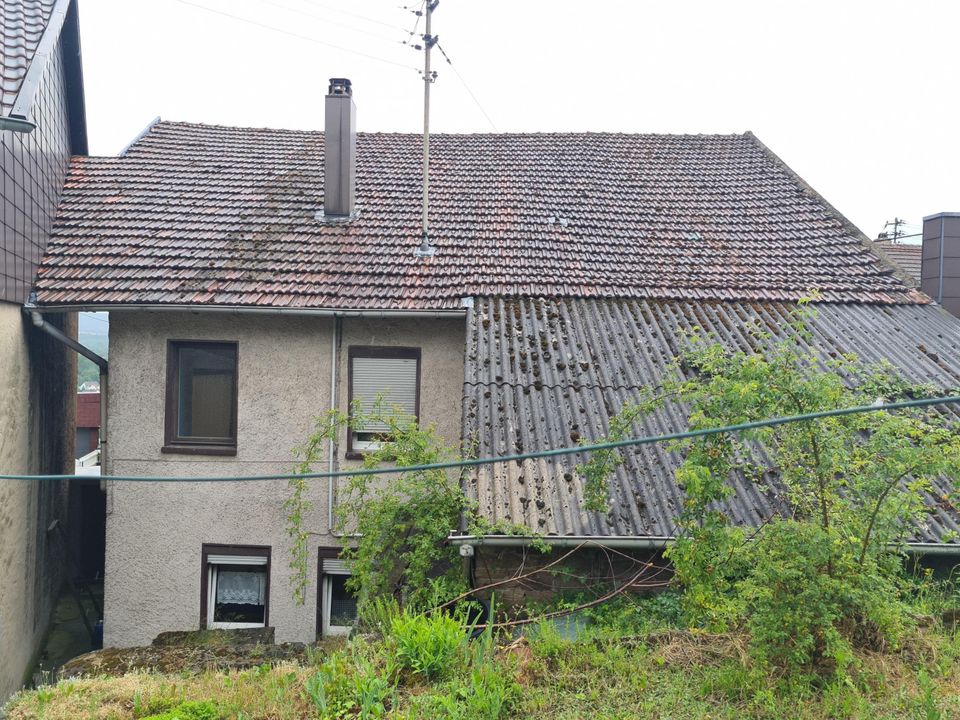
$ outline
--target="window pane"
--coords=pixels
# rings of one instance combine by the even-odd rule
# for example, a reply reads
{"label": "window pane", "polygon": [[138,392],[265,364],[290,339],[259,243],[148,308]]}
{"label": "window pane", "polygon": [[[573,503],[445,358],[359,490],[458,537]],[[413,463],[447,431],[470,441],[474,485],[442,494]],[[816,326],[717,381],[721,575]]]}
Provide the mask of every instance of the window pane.
{"label": "window pane", "polygon": [[[378,398],[383,400],[383,413],[388,415],[397,412],[402,415],[416,417],[416,401],[418,362],[415,358],[386,358],[354,357],[352,369],[352,396],[355,401],[359,401],[363,414],[369,414],[374,411]],[[381,432],[389,429],[385,422],[367,422],[363,428],[368,431]]]}
{"label": "window pane", "polygon": [[178,350],[179,373],[178,418],[177,433],[180,438],[204,438],[233,439],[233,397],[236,369],[236,348],[230,345],[182,345]]}
{"label": "window pane", "polygon": [[331,586],[331,604],[329,618],[329,626],[353,626],[357,616],[357,606],[356,599],[346,588],[347,575],[329,575]]}
{"label": "window pane", "polygon": [[216,579],[214,617],[214,622],[249,623],[263,623],[265,616],[265,600],[266,574],[264,566],[239,566],[219,565],[215,575]]}

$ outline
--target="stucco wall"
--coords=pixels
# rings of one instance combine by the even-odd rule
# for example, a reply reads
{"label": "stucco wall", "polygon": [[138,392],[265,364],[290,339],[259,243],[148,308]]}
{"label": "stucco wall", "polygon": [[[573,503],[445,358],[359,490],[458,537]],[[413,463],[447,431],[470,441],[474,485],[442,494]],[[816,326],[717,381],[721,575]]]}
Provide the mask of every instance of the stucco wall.
{"label": "stucco wall", "polygon": [[[66,520],[67,484],[20,481],[0,481],[0,658],[0,702],[20,687],[47,629],[52,606],[62,579],[63,551],[58,538],[45,532],[53,519]],[[69,425],[72,421],[72,390],[75,367],[65,353],[26,325],[19,306],[0,302],[0,472],[10,474],[62,473],[73,457]],[[70,318],[59,318],[59,324],[71,331]]]}
{"label": "stucco wall", "polygon": [[[245,475],[289,471],[293,465],[291,449],[306,438],[316,417],[330,408],[330,361],[334,322],[333,318],[182,313],[111,313],[107,470],[110,474],[173,476]],[[111,483],[107,501],[107,549],[105,595],[105,645],[125,646],[149,643],[160,631],[198,629],[200,621],[201,545],[207,543],[272,546],[269,614],[278,641],[311,640],[315,637],[317,547],[338,544],[327,532],[327,482],[316,481],[310,496],[315,508],[307,525],[320,534],[312,541],[310,590],[304,607],[294,606],[289,586],[289,542],[282,504],[288,494],[286,481],[217,484]],[[169,339],[238,341],[238,444],[236,458],[163,454],[166,347]],[[435,424],[447,443],[459,444],[463,369],[464,326],[461,320],[343,320],[338,366],[338,405],[346,410],[347,347],[352,344],[422,347],[421,421]],[[338,455],[342,463],[345,445],[341,442]]]}

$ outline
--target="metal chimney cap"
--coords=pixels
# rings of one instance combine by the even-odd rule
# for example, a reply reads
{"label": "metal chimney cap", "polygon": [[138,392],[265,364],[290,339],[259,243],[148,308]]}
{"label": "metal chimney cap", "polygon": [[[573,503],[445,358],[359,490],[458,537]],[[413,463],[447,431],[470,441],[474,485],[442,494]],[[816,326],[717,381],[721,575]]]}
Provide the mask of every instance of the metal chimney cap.
{"label": "metal chimney cap", "polygon": [[352,84],[350,80],[346,78],[330,78],[329,80],[328,95],[343,95],[352,96]]}

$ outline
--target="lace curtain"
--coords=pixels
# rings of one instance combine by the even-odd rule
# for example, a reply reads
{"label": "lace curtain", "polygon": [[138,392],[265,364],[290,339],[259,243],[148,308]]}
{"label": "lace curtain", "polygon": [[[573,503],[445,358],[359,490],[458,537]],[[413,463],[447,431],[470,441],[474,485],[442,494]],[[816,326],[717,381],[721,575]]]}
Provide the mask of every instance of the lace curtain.
{"label": "lace curtain", "polygon": [[235,604],[264,605],[265,595],[265,572],[238,571],[218,569],[216,600],[217,604]]}

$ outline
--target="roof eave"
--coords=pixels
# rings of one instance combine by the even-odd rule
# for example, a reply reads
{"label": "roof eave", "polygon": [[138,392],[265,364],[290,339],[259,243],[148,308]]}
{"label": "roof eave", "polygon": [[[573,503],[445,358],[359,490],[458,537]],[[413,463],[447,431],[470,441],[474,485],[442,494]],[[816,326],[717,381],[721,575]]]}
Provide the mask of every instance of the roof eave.
{"label": "roof eave", "polygon": [[31,311],[42,312],[184,312],[210,314],[253,315],[290,315],[336,317],[389,318],[464,318],[468,307],[454,308],[414,309],[366,308],[295,307],[218,305],[202,304],[168,304],[86,303],[40,304],[34,305],[28,303],[26,307]]}

